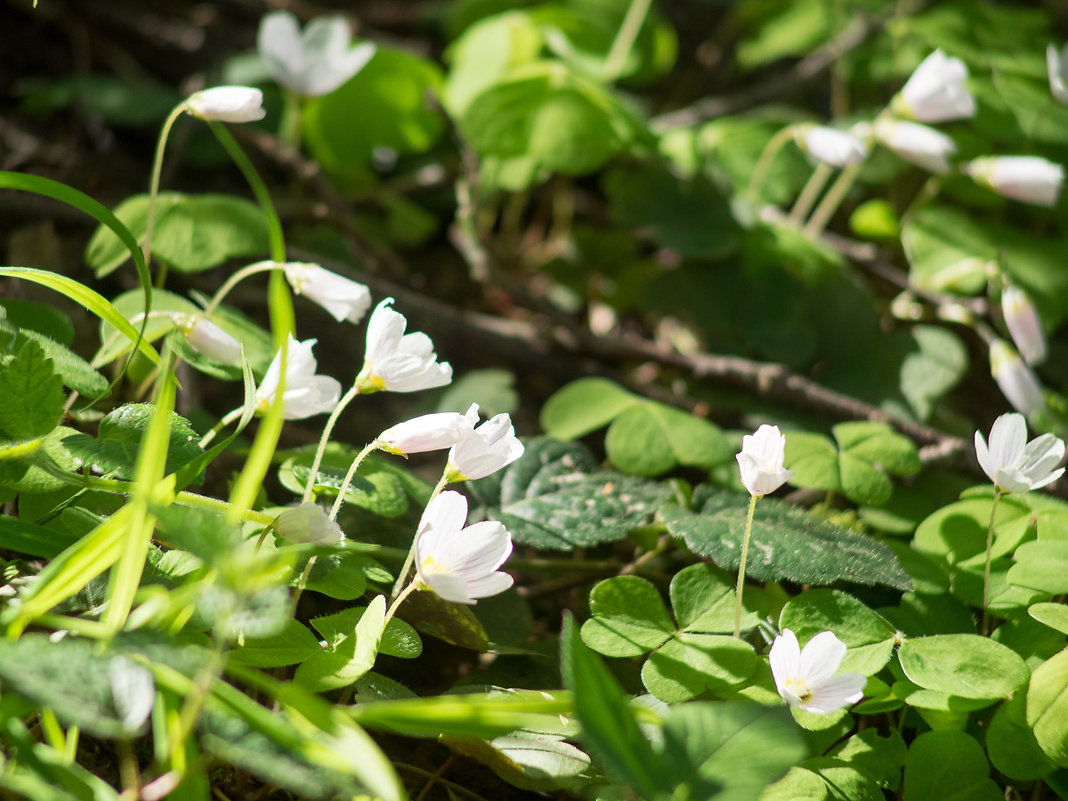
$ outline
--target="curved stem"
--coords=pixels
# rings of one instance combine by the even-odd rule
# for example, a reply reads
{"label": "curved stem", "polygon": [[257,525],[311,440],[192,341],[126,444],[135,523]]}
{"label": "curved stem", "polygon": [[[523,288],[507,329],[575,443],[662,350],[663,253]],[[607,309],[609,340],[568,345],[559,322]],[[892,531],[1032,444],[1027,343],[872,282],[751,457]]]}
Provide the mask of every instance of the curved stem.
{"label": "curved stem", "polygon": [[789,214],[789,221],[796,226],[800,225],[809,213],[827,182],[833,172],[833,167],[821,161],[815,169],[797,199]]}
{"label": "curved stem", "polygon": [[280,269],[281,265],[273,260],[251,264],[239,270],[229,277],[219,289],[205,308],[203,314],[209,316],[236,285],[241,281],[255,274]]}
{"label": "curved stem", "polygon": [[603,73],[606,80],[613,81],[619,77],[625,65],[626,60],[631,51],[651,6],[651,0],[631,0],[628,9],[613,41],[603,66]]}
{"label": "curved stem", "polygon": [[804,231],[809,237],[818,237],[822,232],[838,208],[860,173],[861,167],[861,162],[850,164],[844,168],[819,205],[805,226]]}
{"label": "curved stem", "polygon": [[[391,593],[391,598],[396,598],[413,564],[415,555],[415,537],[413,541],[406,558],[404,564],[399,573],[396,581]],[[439,494],[448,483],[447,472],[441,478],[433,490],[428,500],[427,505]]]}
{"label": "curved stem", "polygon": [[300,577],[291,602],[290,611],[290,617],[296,617],[298,604],[303,592],[306,588],[307,582],[311,572],[316,562],[317,556],[313,554],[309,559]]}
{"label": "curved stem", "polygon": [[743,591],[745,582],[747,558],[756,503],[760,495],[751,495],[748,508],[746,524],[743,537],[739,571],[737,579],[733,637],[738,638],[740,634],[741,624]]}
{"label": "curved stem", "polygon": [[232,422],[240,417],[244,411],[245,407],[241,406],[229,412],[208,432],[203,436],[199,443],[200,447],[204,448],[213,441],[220,431]]}
{"label": "curved stem", "polygon": [[794,137],[793,126],[787,126],[779,131],[768,140],[754,168],[746,194],[747,198],[752,202],[756,202],[759,196],[759,192],[767,176],[774,159],[785,145]]}
{"label": "curved stem", "polygon": [[413,580],[396,598],[385,613],[383,624],[383,630],[395,613],[403,601],[417,589],[421,586],[419,581]]}
{"label": "curved stem", "polygon": [[998,487],[995,491],[986,538],[983,593],[983,610],[982,633],[987,635],[989,624],[989,590],[991,570],[991,554],[996,513],[1002,492]]}
{"label": "curved stem", "polygon": [[355,385],[342,397],[328,419],[325,426],[316,451],[302,499],[302,503],[310,502],[319,468],[328,442],[333,429],[342,412],[359,393],[359,386]]}
{"label": "curved stem", "polygon": [[151,264],[151,244],[153,232],[155,215],[155,205],[160,182],[163,158],[167,139],[172,128],[177,119],[187,109],[184,101],[172,110],[162,126],[155,153],[150,181],[149,198],[146,219],[145,235],[142,245],[142,251],[146,267]]}
{"label": "curved stem", "polygon": [[354,459],[343,481],[333,505],[329,513],[329,520],[335,520],[344,501],[345,492],[351,483],[359,466],[369,453],[377,449],[378,445],[377,442],[372,442],[363,448]]}

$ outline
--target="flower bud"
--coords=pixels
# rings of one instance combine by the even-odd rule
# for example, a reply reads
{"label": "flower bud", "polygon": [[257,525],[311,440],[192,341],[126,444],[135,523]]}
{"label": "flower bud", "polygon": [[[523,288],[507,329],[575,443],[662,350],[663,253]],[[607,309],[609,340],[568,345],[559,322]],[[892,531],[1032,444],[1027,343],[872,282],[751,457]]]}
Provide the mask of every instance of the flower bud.
{"label": "flower bud", "polygon": [[862,161],[867,155],[867,150],[862,141],[855,136],[826,126],[802,125],[795,130],[795,140],[798,146],[818,160],[833,167],[839,168]]}
{"label": "flower bud", "polygon": [[1062,166],[1040,157],[1030,156],[1003,156],[974,159],[965,166],[965,171],[977,182],[1008,198],[1036,205],[1051,207],[1055,205],[1064,179],[1064,170]]}
{"label": "flower bud", "polygon": [[329,518],[322,507],[313,503],[302,503],[300,506],[289,508],[280,513],[276,518],[274,527],[278,536],[290,542],[327,546],[340,542],[344,537],[339,525]]}
{"label": "flower bud", "polygon": [[1003,315],[1013,341],[1020,354],[1028,364],[1037,364],[1044,360],[1047,350],[1046,340],[1036,308],[1027,293],[1016,285],[1010,285],[1003,291],[1001,300]]}
{"label": "flower bud", "polygon": [[901,116],[923,122],[938,122],[973,117],[977,111],[975,101],[963,84],[968,76],[967,68],[960,59],[948,57],[939,49],[931,53],[916,69],[891,104],[891,109]]}
{"label": "flower bud", "polygon": [[185,101],[186,110],[192,115],[204,120],[215,120],[227,122],[246,122],[262,119],[266,113],[262,107],[263,93],[258,89],[242,86],[219,86],[196,92]]}
{"label": "flower bud", "polygon": [[305,295],[328,311],[339,322],[346,320],[353,323],[359,323],[371,305],[371,295],[369,289],[365,286],[312,263],[287,262],[281,266],[296,295]]}
{"label": "flower bud", "polygon": [[1063,104],[1068,104],[1068,46],[1059,51],[1054,44],[1050,44],[1047,48],[1047,60],[1048,76],[1051,92],[1057,100]]}
{"label": "flower bud", "polygon": [[196,351],[211,360],[225,365],[235,365],[240,363],[242,355],[242,346],[238,340],[202,315],[176,313],[171,315],[171,319],[184,336],[187,343]]}
{"label": "flower bud", "polygon": [[1028,417],[1045,407],[1045,403],[1042,388],[1037,378],[1012,347],[1003,340],[997,339],[990,345],[990,362],[992,375],[1004,395],[1015,409]]}
{"label": "flower bud", "polygon": [[403,456],[414,453],[419,453],[450,448],[459,441],[466,428],[464,415],[453,412],[428,414],[402,422],[382,432],[375,441],[380,451]]}
{"label": "flower bud", "polygon": [[876,121],[872,127],[873,133],[881,143],[901,158],[929,171],[943,175],[951,170],[947,159],[958,151],[954,141],[944,134],[930,127],[916,123],[884,118]]}

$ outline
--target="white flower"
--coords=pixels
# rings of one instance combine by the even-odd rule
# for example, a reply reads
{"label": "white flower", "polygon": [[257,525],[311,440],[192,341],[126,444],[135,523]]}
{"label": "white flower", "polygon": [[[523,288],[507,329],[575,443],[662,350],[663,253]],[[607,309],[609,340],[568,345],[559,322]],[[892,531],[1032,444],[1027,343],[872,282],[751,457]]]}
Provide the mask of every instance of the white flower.
{"label": "white flower", "polygon": [[465,416],[454,412],[428,414],[400,423],[382,432],[375,440],[379,450],[398,455],[405,455],[449,448],[459,441],[465,429]]}
{"label": "white flower", "polygon": [[318,504],[307,502],[284,510],[275,518],[274,529],[281,538],[291,542],[327,546],[335,544],[344,539],[343,533],[336,521],[330,519],[325,510]]}
{"label": "white flower", "polygon": [[521,457],[525,448],[515,435],[509,415],[505,413],[499,414],[478,426],[478,404],[472,404],[464,417],[464,423],[460,438],[450,449],[445,474],[449,482],[457,482],[481,478],[493,473]]}
{"label": "white flower", "polygon": [[219,86],[196,92],[185,101],[186,110],[192,115],[205,120],[215,120],[227,122],[246,122],[262,119],[266,113],[262,107],[263,94],[259,89],[243,86]]}
{"label": "white flower", "polygon": [[281,266],[296,295],[305,295],[328,311],[338,322],[345,320],[357,324],[366,313],[371,304],[371,294],[366,286],[311,263],[287,262]]}
{"label": "white flower", "polygon": [[760,497],[775,491],[795,474],[791,471],[783,468],[785,442],[786,438],[780,432],[777,426],[761,425],[753,435],[744,435],[742,449],[736,456],[741,472],[741,480],[751,495]]}
{"label": "white flower", "polygon": [[[285,419],[301,419],[332,411],[338,403],[341,392],[340,382],[329,376],[315,374],[317,362],[311,351],[317,339],[298,341],[290,334],[288,338],[285,379],[285,385],[283,395]],[[256,393],[257,409],[263,413],[269,408],[276,395],[281,374],[281,350],[272,361]]]}
{"label": "white flower", "polygon": [[951,138],[932,128],[921,124],[884,118],[876,121],[872,127],[873,133],[880,142],[902,159],[935,173],[944,174],[950,171],[949,158],[957,152],[957,147]]}
{"label": "white flower", "polygon": [[981,433],[975,431],[975,449],[979,464],[995,486],[1006,492],[1023,492],[1044,487],[1057,479],[1065,472],[1065,468],[1054,469],[1062,460],[1065,454],[1065,442],[1051,434],[1043,434],[1028,443],[1026,422],[1020,413],[1008,413],[997,417],[990,432],[989,448]]}
{"label": "white flower", "polygon": [[379,391],[410,392],[447,385],[452,379],[452,367],[446,362],[438,363],[431,339],[423,332],[404,333],[407,323],[405,317],[391,308],[393,298],[387,298],[378,304],[369,320],[364,364],[355,381],[363,394]]}
{"label": "white flower", "polygon": [[272,76],[277,83],[307,97],[321,96],[332,92],[353,77],[374,55],[375,47],[371,42],[350,48],[350,24],[341,16],[318,17],[307,24],[302,34],[296,17],[288,11],[276,11],[265,16],[261,21],[257,36],[257,49]]}
{"label": "white flower", "polygon": [[1010,345],[1003,340],[997,338],[990,346],[990,355],[991,373],[1002,392],[1016,410],[1028,416],[1046,407],[1041,384],[1035,375]]}
{"label": "white flower", "polygon": [[1002,292],[1001,303],[1004,319],[1019,353],[1028,364],[1036,364],[1044,360],[1047,352],[1046,339],[1035,306],[1026,292],[1015,285],[1010,285]]}
{"label": "white flower", "polygon": [[513,586],[512,576],[498,570],[512,552],[511,536],[503,524],[489,520],[465,527],[468,509],[467,499],[458,492],[444,491],[430,502],[422,515],[415,542],[415,560],[419,582],[448,602],[472,604],[478,599],[498,594]]}
{"label": "white flower", "polygon": [[1051,207],[1055,205],[1064,179],[1064,170],[1062,166],[1041,157],[1029,156],[1001,156],[975,159],[966,165],[965,170],[976,181],[1011,199],[1036,205]]}
{"label": "white flower", "polygon": [[861,140],[851,134],[825,126],[808,125],[799,127],[795,133],[795,139],[800,147],[815,158],[831,166],[839,168],[862,161],[867,155],[867,149]]}
{"label": "white flower", "polygon": [[963,84],[968,76],[967,68],[960,59],[947,57],[940,49],[930,54],[916,69],[892,103],[892,110],[899,115],[924,122],[936,122],[974,117],[976,110],[975,101]]}
{"label": "white flower", "polygon": [[1053,44],[1049,44],[1047,48],[1047,64],[1050,89],[1055,98],[1063,104],[1068,104],[1068,45],[1059,52]]}
{"label": "white flower", "polygon": [[785,628],[780,636],[776,637],[769,652],[769,661],[779,694],[789,705],[811,713],[826,714],[857,702],[862,698],[866,679],[861,673],[836,674],[848,648],[830,631],[819,632],[801,650],[795,633]]}
{"label": "white flower", "polygon": [[182,333],[186,341],[194,350],[213,361],[226,365],[235,365],[241,362],[242,350],[240,342],[213,322],[198,314],[173,313],[170,318]]}

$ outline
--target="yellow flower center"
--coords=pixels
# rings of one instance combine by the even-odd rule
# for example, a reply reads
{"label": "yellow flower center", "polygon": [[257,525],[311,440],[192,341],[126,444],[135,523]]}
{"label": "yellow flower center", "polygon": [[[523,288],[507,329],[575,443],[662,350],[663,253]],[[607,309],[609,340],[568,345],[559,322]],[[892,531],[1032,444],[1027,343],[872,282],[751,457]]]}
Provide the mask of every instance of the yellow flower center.
{"label": "yellow flower center", "polygon": [[809,689],[804,679],[787,678],[784,683],[784,689],[788,690],[798,698],[799,707],[812,700],[813,694]]}

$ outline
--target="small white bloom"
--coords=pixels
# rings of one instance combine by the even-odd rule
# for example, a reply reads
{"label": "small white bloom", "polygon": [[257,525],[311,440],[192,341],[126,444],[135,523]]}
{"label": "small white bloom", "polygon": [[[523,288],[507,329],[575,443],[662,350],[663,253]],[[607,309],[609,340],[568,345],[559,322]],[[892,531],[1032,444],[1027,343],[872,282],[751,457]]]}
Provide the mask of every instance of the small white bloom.
{"label": "small white bloom", "polygon": [[861,700],[866,679],[861,673],[836,674],[848,648],[830,631],[819,632],[801,650],[795,633],[785,628],[780,636],[776,637],[769,652],[769,660],[779,695],[791,706],[816,714],[830,713]]}
{"label": "small white bloom", "polygon": [[951,138],[933,128],[917,123],[884,118],[876,121],[872,128],[874,134],[881,143],[901,158],[934,173],[943,174],[950,172],[949,158],[957,152],[957,147]]}
{"label": "small white bloom", "polygon": [[1008,198],[1036,205],[1051,207],[1055,205],[1064,179],[1064,167],[1041,157],[1029,156],[1003,156],[974,159],[965,166],[965,171],[977,182]]}
{"label": "small white bloom", "polygon": [[359,323],[371,305],[371,293],[365,285],[344,277],[315,264],[310,263],[288,262],[281,266],[295,294],[305,295],[324,308],[339,322],[346,320],[353,323]]}
{"label": "small white bloom", "polygon": [[363,394],[379,391],[410,392],[447,385],[452,380],[452,367],[446,362],[438,363],[431,339],[423,332],[404,333],[407,323],[405,317],[391,308],[393,298],[387,298],[377,305],[369,320],[364,364],[355,381]]}
{"label": "small white bloom", "polygon": [[[288,339],[284,390],[283,395],[285,419],[301,419],[332,411],[338,403],[341,392],[340,382],[329,376],[315,374],[317,362],[311,351],[317,339],[298,341],[290,334]],[[263,412],[269,408],[276,395],[281,374],[281,350],[272,361],[256,393],[257,410]]]}
{"label": "small white bloom", "polygon": [[1004,319],[1019,353],[1028,364],[1037,364],[1044,360],[1047,352],[1047,344],[1037,311],[1031,299],[1024,290],[1014,285],[1010,285],[1002,292],[1001,303]]}
{"label": "small white bloom", "polygon": [[777,426],[761,425],[753,435],[744,435],[742,449],[736,456],[740,469],[742,482],[751,495],[759,497],[773,492],[794,476],[794,472],[783,468],[785,443],[786,439],[780,432]]}
{"label": "small white bloom", "polygon": [[339,525],[327,515],[326,511],[317,504],[308,502],[284,510],[275,519],[274,529],[279,537],[291,542],[327,546],[340,542],[344,537]]}
{"label": "small white bloom", "polygon": [[1003,340],[997,338],[990,346],[990,355],[991,373],[1003,394],[1015,409],[1029,417],[1046,406],[1041,384],[1034,373],[1023,361],[1014,349]]}
{"label": "small white bloom", "polygon": [[173,313],[171,318],[177,328],[181,331],[187,342],[194,350],[215,362],[226,365],[235,365],[241,363],[242,351],[240,342],[213,322],[198,314]]}
{"label": "small white bloom", "polygon": [[1055,98],[1063,104],[1068,104],[1068,45],[1059,52],[1053,43],[1047,46],[1047,64],[1050,89]]}
{"label": "small white bloom", "polygon": [[981,433],[975,431],[975,449],[979,464],[995,486],[1006,492],[1024,492],[1046,486],[1060,477],[1066,471],[1063,467],[1055,469],[1065,456],[1065,442],[1051,434],[1043,434],[1028,443],[1026,422],[1020,413],[1009,413],[998,416],[990,432],[989,448]]}
{"label": "small white bloom", "polygon": [[444,491],[429,503],[421,518],[415,543],[415,560],[419,582],[428,587],[447,602],[473,604],[477,599],[499,594],[513,585],[513,577],[497,569],[506,561],[512,550],[511,536],[503,524],[495,521],[485,521],[465,527],[468,509],[467,499],[458,492]]}
{"label": "small white bloom", "polygon": [[405,456],[412,453],[419,453],[449,448],[459,441],[465,429],[465,416],[454,412],[428,414],[402,422],[382,432],[375,440],[379,450],[398,455]]}
{"label": "small white bloom", "polygon": [[521,457],[525,448],[514,433],[514,428],[507,413],[499,414],[476,427],[479,417],[477,404],[472,404],[464,417],[463,429],[457,443],[450,448],[445,474],[449,482],[457,482],[481,478],[491,474]]}
{"label": "small white bloom", "polygon": [[318,17],[309,22],[301,33],[297,18],[289,11],[277,11],[266,15],[261,21],[257,36],[257,49],[276,83],[307,97],[315,97],[330,93],[345,83],[364,67],[375,53],[375,45],[369,42],[350,48],[350,25],[343,16],[328,16]]}
{"label": "small white bloom", "polygon": [[831,166],[839,168],[862,161],[867,155],[867,150],[863,142],[854,135],[826,126],[807,125],[799,127],[795,133],[795,139],[800,147],[815,158]]}
{"label": "small white bloom", "polygon": [[244,86],[219,86],[196,92],[185,101],[186,110],[192,115],[205,120],[215,120],[227,122],[246,122],[262,119],[266,113],[262,107],[263,96],[261,90]]}
{"label": "small white bloom", "polygon": [[977,111],[974,99],[964,85],[968,75],[967,68],[960,59],[948,57],[939,49],[931,53],[916,69],[892,103],[891,109],[899,115],[924,122],[938,122],[973,117]]}

